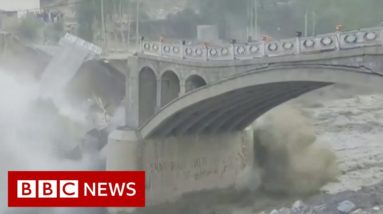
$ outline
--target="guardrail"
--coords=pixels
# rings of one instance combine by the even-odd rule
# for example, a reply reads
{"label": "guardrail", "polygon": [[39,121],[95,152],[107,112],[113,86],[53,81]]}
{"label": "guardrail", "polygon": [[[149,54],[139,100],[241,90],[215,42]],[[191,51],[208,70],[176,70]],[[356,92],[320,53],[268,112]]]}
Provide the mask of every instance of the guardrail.
{"label": "guardrail", "polygon": [[383,27],[374,27],[355,31],[343,32],[338,32],[310,37],[303,37],[286,39],[264,42],[249,42],[247,43],[235,42],[222,45],[206,44],[188,45],[183,42],[169,42],[149,41],[141,40],[140,53],[144,55],[148,55],[191,60],[240,60],[253,59],[263,57],[270,57],[292,55],[307,54],[328,51],[334,51],[371,46],[381,46],[383,43]]}
{"label": "guardrail", "polygon": [[86,41],[76,36],[69,33],[66,33],[64,37],[61,40],[60,38],[59,44],[62,45],[68,44],[72,44],[90,51],[91,52],[96,55],[100,55],[102,52],[102,48],[101,48],[94,44]]}

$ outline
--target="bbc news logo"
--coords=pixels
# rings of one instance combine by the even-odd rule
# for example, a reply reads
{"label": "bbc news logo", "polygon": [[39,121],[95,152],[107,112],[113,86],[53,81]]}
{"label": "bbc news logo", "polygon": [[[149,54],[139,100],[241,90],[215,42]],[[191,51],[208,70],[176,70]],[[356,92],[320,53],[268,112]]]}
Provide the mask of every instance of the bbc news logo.
{"label": "bbc news logo", "polygon": [[[17,197],[20,198],[78,198],[78,180],[62,180],[58,181],[54,180],[17,180]],[[85,196],[87,194],[85,191]],[[84,185],[87,186],[87,184]]]}
{"label": "bbc news logo", "polygon": [[10,171],[8,174],[8,206],[11,207],[145,207],[145,172],[141,171],[48,171]]}

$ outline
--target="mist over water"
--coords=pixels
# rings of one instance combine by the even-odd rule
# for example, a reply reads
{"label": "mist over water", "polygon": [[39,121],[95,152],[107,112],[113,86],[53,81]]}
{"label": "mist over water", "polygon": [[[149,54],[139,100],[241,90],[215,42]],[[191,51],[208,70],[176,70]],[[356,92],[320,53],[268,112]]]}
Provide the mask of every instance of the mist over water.
{"label": "mist over water", "polygon": [[81,210],[67,209],[13,209],[7,208],[7,170],[77,170],[96,169],[98,162],[93,155],[85,155],[80,159],[76,161],[67,158],[67,153],[80,143],[82,137],[86,131],[86,124],[75,118],[85,117],[85,113],[71,109],[67,105],[57,106],[58,102],[64,104],[63,99],[59,102],[49,99],[40,97],[40,91],[39,84],[34,82],[28,82],[14,78],[6,71],[0,69],[0,97],[2,98],[0,102],[0,170],[0,214],[17,213],[90,213]]}
{"label": "mist over water", "polygon": [[261,188],[269,192],[280,194],[293,195],[309,194],[318,191],[324,184],[335,179],[338,174],[335,154],[329,149],[315,143],[316,137],[313,126],[303,112],[296,107],[290,106],[284,106],[276,109],[260,118],[256,123],[254,127],[254,139],[257,164],[261,169]]}

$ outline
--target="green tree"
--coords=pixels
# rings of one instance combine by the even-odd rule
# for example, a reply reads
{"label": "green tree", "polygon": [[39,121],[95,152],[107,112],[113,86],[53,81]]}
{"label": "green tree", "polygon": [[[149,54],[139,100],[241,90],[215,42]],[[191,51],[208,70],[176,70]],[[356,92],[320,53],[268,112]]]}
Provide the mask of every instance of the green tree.
{"label": "green tree", "polygon": [[60,22],[48,24],[44,29],[44,34],[45,42],[56,44],[64,34],[64,26],[63,22],[60,21]]}
{"label": "green tree", "polygon": [[78,25],[78,36],[84,39],[92,42],[94,37],[94,32],[93,27],[95,19],[96,9],[93,4],[97,1],[95,0],[81,0],[81,1],[78,5],[77,3],[76,13]]}
{"label": "green tree", "polygon": [[[103,3],[103,12],[105,25],[106,29],[110,29],[112,26],[112,21],[115,20],[116,16],[122,16],[123,14],[136,12],[129,9],[135,1],[129,0],[80,0],[80,2],[76,7],[76,14],[78,25],[78,36],[86,40],[90,41],[94,41],[96,33],[100,34],[102,30],[102,18],[101,7]],[[145,17],[145,13],[141,13],[142,16]]]}
{"label": "green tree", "polygon": [[199,8],[202,20],[204,20],[205,24],[213,24],[218,26],[220,30],[221,35],[224,37],[230,37],[230,31],[239,31],[242,29],[246,29],[247,19],[247,10],[248,0],[239,0],[235,1],[231,0],[199,0]]}
{"label": "green tree", "polygon": [[300,5],[305,5],[310,13],[314,12],[316,15],[315,17],[311,17],[311,22],[315,22],[318,33],[330,32],[334,31],[337,24],[342,24],[345,30],[351,30],[368,27],[374,26],[378,24],[383,21],[383,14],[380,12],[383,7],[383,1],[379,0],[366,0],[362,1],[356,0],[299,0],[297,4]]}
{"label": "green tree", "polygon": [[39,39],[41,30],[43,28],[43,24],[41,20],[36,17],[32,15],[25,16],[27,17],[22,18],[18,25],[16,26],[14,30],[15,32],[20,38],[29,42],[35,42]]}

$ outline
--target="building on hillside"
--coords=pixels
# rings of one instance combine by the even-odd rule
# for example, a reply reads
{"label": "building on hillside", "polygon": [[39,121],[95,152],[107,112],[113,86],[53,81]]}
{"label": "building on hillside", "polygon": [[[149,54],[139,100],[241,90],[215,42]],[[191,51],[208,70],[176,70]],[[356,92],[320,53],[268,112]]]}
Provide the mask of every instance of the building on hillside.
{"label": "building on hillside", "polygon": [[77,5],[79,1],[77,0],[40,0],[41,8],[52,11],[62,14],[63,19],[64,29],[67,32],[75,33],[77,31],[78,23],[77,25],[76,12],[76,5]]}
{"label": "building on hillside", "polygon": [[11,25],[17,21],[17,13],[16,11],[12,11],[0,10],[0,29],[4,29]]}
{"label": "building on hillside", "polygon": [[12,12],[16,12],[18,17],[22,16],[28,12],[29,11],[36,11],[40,10],[40,0],[0,0],[0,9],[1,11]]}
{"label": "building on hillside", "polygon": [[0,0],[0,28],[2,29],[11,24],[17,21],[17,19],[28,13],[26,12],[33,11],[39,11],[40,9],[40,0]]}

